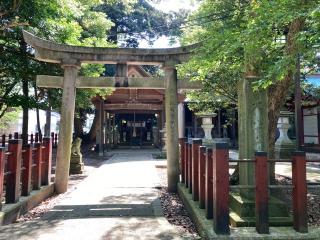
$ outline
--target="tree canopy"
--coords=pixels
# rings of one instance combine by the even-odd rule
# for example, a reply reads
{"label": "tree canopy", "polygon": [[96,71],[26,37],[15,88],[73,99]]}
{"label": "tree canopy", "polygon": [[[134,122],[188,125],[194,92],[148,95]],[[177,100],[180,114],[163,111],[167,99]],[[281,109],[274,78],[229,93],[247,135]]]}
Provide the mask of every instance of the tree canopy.
{"label": "tree canopy", "polygon": [[297,55],[301,56],[302,64],[301,71],[312,71],[315,66],[316,54],[318,50],[319,42],[319,1],[288,1],[284,0],[278,1],[244,1],[230,0],[226,1],[212,0],[204,0],[197,13],[189,18],[196,20],[194,25],[186,30],[183,39],[183,43],[203,42],[203,45],[196,57],[188,63],[181,67],[182,72],[196,80],[205,81],[206,91],[210,92],[214,102],[222,95],[227,100],[233,100],[237,90],[229,85],[236,85],[238,80],[248,74],[258,75],[259,79],[256,83],[256,87],[264,87],[275,86],[290,73],[295,72]]}
{"label": "tree canopy", "polygon": [[[60,65],[40,62],[34,59],[32,50],[24,41],[22,35],[22,27],[45,39],[59,43],[82,46],[115,47],[121,42],[124,46],[137,47],[140,39],[146,39],[151,43],[158,37],[162,35],[171,36],[179,34],[180,30],[177,26],[182,20],[186,13],[164,13],[157,10],[146,0],[96,0],[92,1],[76,0],[54,0],[50,1],[32,0],[28,1],[18,0],[3,0],[0,6],[0,89],[0,119],[11,107],[23,107],[25,116],[29,108],[44,109],[52,108],[56,111],[60,111],[61,90],[50,89],[52,90],[38,89],[35,85],[35,78],[37,74],[50,75],[63,75]],[[94,108],[90,99],[96,95],[105,96],[111,93],[111,89],[106,90],[96,89],[78,89],[76,101],[76,117],[84,121],[87,112],[92,113]],[[96,64],[83,64],[80,73],[85,76],[101,76],[105,71],[105,66]],[[26,116],[23,122],[28,122]]]}
{"label": "tree canopy", "polygon": [[[47,109],[49,102],[56,110],[60,109],[61,90],[50,90],[50,94],[46,94],[47,90],[39,89],[35,86],[35,76],[39,74],[62,75],[62,70],[59,65],[40,62],[34,59],[32,49],[24,42],[20,26],[23,26],[37,35],[46,39],[61,43],[85,46],[104,46],[102,47],[114,46],[114,44],[108,42],[105,36],[113,24],[104,13],[93,10],[102,1],[60,0],[56,0],[48,2],[36,0],[26,1],[17,1],[4,1],[0,9],[0,48],[1,52],[0,61],[1,72],[0,79],[0,92],[1,96],[0,105],[0,117],[3,116],[10,107],[21,107],[26,110],[32,108],[37,108]],[[98,94],[106,94],[111,91],[97,89],[79,90],[76,103],[77,109],[84,108],[92,107],[90,98]],[[104,65],[99,65],[87,64],[82,66],[81,74],[88,76],[99,76],[104,70]],[[29,90],[34,88],[34,92]],[[27,121],[27,117],[23,120]]]}
{"label": "tree canopy", "polygon": [[109,2],[99,5],[96,9],[105,13],[114,24],[111,28],[107,36],[110,42],[117,42],[126,47],[139,47],[139,42],[143,39],[152,44],[154,40],[162,36],[175,37],[180,36],[182,32],[180,28],[181,24],[187,16],[187,12],[183,10],[167,13],[158,10],[150,4],[150,1],[144,0],[136,0],[128,4],[125,1]]}
{"label": "tree canopy", "polygon": [[199,9],[191,18],[194,24],[185,31],[182,42],[186,44],[201,42],[202,46],[192,60],[180,67],[180,74],[196,81],[201,81],[205,84],[203,90],[189,94],[189,98],[194,102],[193,108],[197,110],[214,110],[223,106],[233,106],[237,104],[237,85],[240,80],[248,77],[256,79],[253,86],[255,90],[266,89],[268,96],[268,103],[267,107],[269,123],[268,127],[269,137],[269,155],[273,157],[277,122],[280,112],[286,101],[287,96],[292,92],[296,78],[303,78],[306,74],[317,71],[318,67],[317,53],[319,52],[320,32],[320,15],[319,0],[312,1],[298,0],[280,0],[276,1],[260,0],[245,0],[241,1],[235,0],[203,0]]}

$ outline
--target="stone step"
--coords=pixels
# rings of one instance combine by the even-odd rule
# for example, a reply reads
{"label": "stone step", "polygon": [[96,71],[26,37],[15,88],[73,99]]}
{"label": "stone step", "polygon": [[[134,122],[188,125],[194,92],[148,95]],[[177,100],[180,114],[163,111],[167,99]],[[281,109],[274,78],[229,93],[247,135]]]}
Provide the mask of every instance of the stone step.
{"label": "stone step", "polygon": [[[230,219],[230,225],[233,227],[255,227],[255,218],[253,217],[241,217],[236,213],[230,209],[230,215],[229,213]],[[269,217],[269,225],[275,227],[293,226],[293,221],[292,217]]]}
{"label": "stone step", "polygon": [[[242,218],[246,217],[250,218],[255,216],[255,203],[254,199],[249,199],[236,192],[232,192],[231,194],[230,192],[230,208],[238,215]],[[282,217],[286,218],[290,217],[288,206],[288,204],[283,201],[282,201],[277,198],[271,196],[269,199],[269,216],[272,217]]]}

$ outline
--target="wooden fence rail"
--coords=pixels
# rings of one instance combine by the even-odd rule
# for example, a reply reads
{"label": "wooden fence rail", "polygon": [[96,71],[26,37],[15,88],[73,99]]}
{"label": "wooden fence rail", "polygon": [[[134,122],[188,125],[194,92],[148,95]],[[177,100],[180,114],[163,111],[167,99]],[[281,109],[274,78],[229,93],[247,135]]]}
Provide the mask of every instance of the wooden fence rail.
{"label": "wooden fence rail", "polygon": [[32,190],[37,190],[43,185],[47,185],[50,183],[51,175],[52,144],[52,138],[44,137],[41,143],[28,144],[22,147],[22,139],[8,139],[8,148],[7,152],[2,146],[0,149],[0,210],[2,209],[2,200],[5,196],[5,203],[15,203],[19,201],[20,196],[28,196]]}
{"label": "wooden fence rail", "polygon": [[[180,142],[181,149],[180,160],[181,178],[182,182],[192,195],[194,201],[199,201],[199,208],[204,208],[207,219],[214,219],[213,224],[214,231],[218,234],[230,234],[229,219],[229,189],[255,189],[255,205],[256,231],[260,234],[269,234],[269,218],[268,214],[269,196],[269,189],[274,188],[293,188],[292,198],[293,204],[293,228],[298,232],[304,233],[308,232],[307,203],[307,192],[308,186],[306,176],[306,162],[320,162],[320,160],[306,160],[306,154],[303,152],[294,152],[291,159],[284,159],[272,160],[267,158],[267,153],[263,152],[255,152],[255,159],[229,160],[228,148],[226,143],[215,143],[211,146],[201,146],[200,139],[194,139],[189,141],[181,137]],[[229,162],[243,163],[255,165],[255,185],[243,185],[229,186]],[[292,162],[292,185],[269,185],[268,180],[268,162]],[[312,185],[313,188],[317,186]]]}

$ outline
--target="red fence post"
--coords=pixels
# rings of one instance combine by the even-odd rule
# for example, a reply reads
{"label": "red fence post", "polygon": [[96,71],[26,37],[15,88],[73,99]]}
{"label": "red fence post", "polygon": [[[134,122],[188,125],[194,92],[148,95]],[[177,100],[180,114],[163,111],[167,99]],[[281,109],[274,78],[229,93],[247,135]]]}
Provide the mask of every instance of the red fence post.
{"label": "red fence post", "polygon": [[35,143],[34,145],[36,149],[35,151],[34,158],[34,163],[35,165],[33,169],[33,189],[36,190],[40,189],[41,185],[41,172],[42,154],[42,147],[41,143]]}
{"label": "red fence post", "polygon": [[28,145],[23,146],[23,150],[25,150],[22,154],[23,163],[23,167],[25,168],[22,174],[22,185],[21,192],[22,196],[27,196],[30,194],[31,190],[31,185],[32,167],[32,147],[30,144],[26,144]]}
{"label": "red fence post", "polygon": [[183,167],[185,167],[184,171],[185,177],[184,175],[185,182],[184,182],[186,187],[188,188],[188,167],[189,161],[188,150],[189,144],[187,141],[183,144],[185,145],[184,150],[185,162],[185,166]]}
{"label": "red fence post", "polygon": [[43,140],[43,145],[45,148],[43,149],[42,156],[43,161],[42,162],[42,166],[41,175],[42,173],[41,180],[41,184],[44,185],[49,185],[51,178],[51,171],[52,153],[52,139],[49,137],[44,137]]}
{"label": "red fence post", "polygon": [[204,146],[200,146],[199,151],[199,155],[198,160],[199,158],[199,165],[198,169],[199,171],[198,178],[199,188],[199,207],[202,209],[206,208],[205,207],[205,153],[206,147]]}
{"label": "red fence post", "polygon": [[268,185],[268,168],[267,164],[268,158],[266,152],[255,152],[255,182],[256,186],[255,195],[255,207],[256,227],[256,231],[260,234],[269,234],[269,228],[268,205],[268,194],[269,190]]}
{"label": "red fence post", "polygon": [[292,160],[293,160],[292,165],[292,172],[293,194],[293,221],[294,219],[293,227],[297,232],[306,233],[308,232],[308,228],[307,205],[307,194],[306,171],[306,156],[305,152],[297,151],[293,153]]}
{"label": "red fence post", "polygon": [[229,219],[229,155],[227,143],[214,143],[213,148],[213,207],[214,231],[218,234],[230,234]]}
{"label": "red fence post", "polygon": [[9,142],[8,148],[8,152],[13,153],[8,156],[7,163],[7,169],[10,173],[6,178],[6,203],[14,203],[18,201],[20,196],[20,184],[21,174],[22,144],[22,140],[18,139],[10,139]]}
{"label": "red fence post", "polygon": [[179,139],[180,145],[180,166],[181,178],[181,182],[184,183],[185,183],[185,155],[185,138],[181,138]]}
{"label": "red fence post", "polygon": [[206,153],[205,172],[205,214],[207,219],[212,219],[213,217],[213,188],[212,184],[213,182],[212,178],[213,174],[212,170],[213,170],[212,164],[213,164],[212,152],[212,148],[211,147],[207,147],[206,149]]}
{"label": "red fence post", "polygon": [[192,182],[192,145],[190,141],[189,140],[188,149],[188,182],[189,192],[191,195],[192,191],[192,187],[193,189]]}
{"label": "red fence post", "polygon": [[192,189],[193,187],[192,194],[192,198],[194,201],[198,201],[199,197],[199,181],[198,183],[199,178],[198,176],[199,172],[198,167],[199,169],[199,147],[200,147],[202,143],[202,139],[193,139],[192,142]]}
{"label": "red fence post", "polygon": [[3,193],[4,179],[4,175],[5,159],[5,150],[4,148],[0,148],[0,210],[2,210],[2,203]]}

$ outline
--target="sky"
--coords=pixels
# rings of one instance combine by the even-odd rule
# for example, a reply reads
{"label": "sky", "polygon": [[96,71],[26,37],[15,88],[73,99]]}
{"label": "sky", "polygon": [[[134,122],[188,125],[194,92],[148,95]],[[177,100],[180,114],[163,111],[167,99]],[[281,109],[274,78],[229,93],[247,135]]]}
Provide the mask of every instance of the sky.
{"label": "sky", "polygon": [[163,0],[156,4],[150,2],[151,4],[152,5],[158,9],[164,11],[164,12],[177,11],[180,9],[182,9],[195,10],[197,7],[198,6],[197,1],[193,0]]}
{"label": "sky", "polygon": [[307,81],[311,84],[313,84],[315,86],[320,87],[320,74],[314,74],[316,75],[311,75],[307,77]]}
{"label": "sky", "polygon": [[[191,11],[192,11],[196,10],[198,6],[197,1],[193,0],[162,0],[157,4],[150,2],[151,5],[160,10],[166,12],[174,11],[178,11],[181,9],[187,9]],[[153,46],[149,46],[148,42],[144,40],[140,42],[140,48],[161,48],[176,47],[181,46],[177,43],[172,45],[169,44],[169,40],[168,38],[163,36],[154,42]]]}

